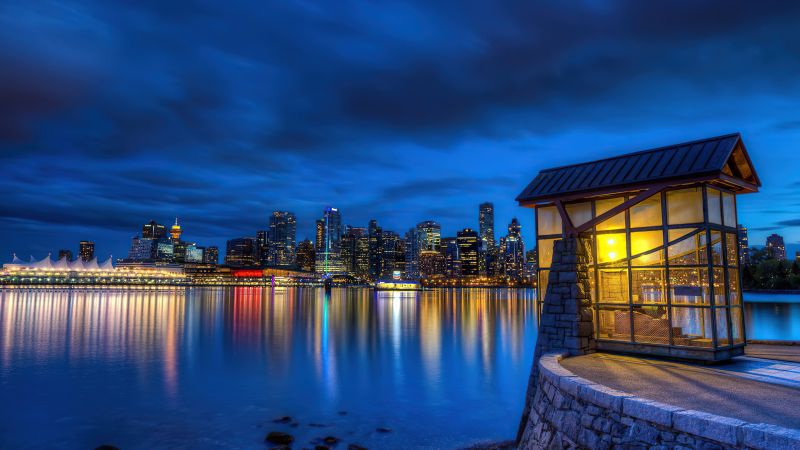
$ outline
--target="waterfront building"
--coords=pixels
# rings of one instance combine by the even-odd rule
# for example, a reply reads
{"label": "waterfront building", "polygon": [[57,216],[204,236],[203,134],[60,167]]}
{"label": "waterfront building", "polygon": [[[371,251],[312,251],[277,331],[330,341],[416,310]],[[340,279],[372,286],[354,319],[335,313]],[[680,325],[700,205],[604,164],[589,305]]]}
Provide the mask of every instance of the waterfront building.
{"label": "waterfront building", "polygon": [[232,239],[227,241],[225,261],[226,265],[237,267],[254,267],[258,265],[256,241],[252,236]]}
{"label": "waterfront building", "polygon": [[778,260],[786,260],[786,253],[784,241],[783,237],[774,233],[767,237],[766,241],[766,245],[765,249],[770,256]]}
{"label": "waterfront building", "polygon": [[[559,298],[560,304],[571,302],[592,318],[592,328],[579,331],[578,340],[593,341],[598,350],[634,352],[710,360],[726,359],[743,353],[744,337],[736,203],[736,195],[757,192],[760,183],[739,134],[733,134],[541,171],[517,198],[520,205],[534,208],[537,229],[539,300],[555,301],[556,292],[547,292],[548,284],[558,282],[561,288],[589,288],[592,306],[583,306],[581,298]],[[589,282],[564,282],[554,270],[569,270],[569,260],[585,256],[590,258],[591,265],[578,264],[578,280],[586,276]],[[560,263],[553,263],[554,251],[559,251]]]}
{"label": "waterfront building", "polygon": [[449,278],[457,278],[461,276],[461,269],[458,248],[457,238],[452,237],[441,238],[441,247],[442,253],[445,259],[445,275]]}
{"label": "waterfront building", "polygon": [[525,255],[524,244],[521,232],[521,227],[517,218],[513,218],[508,227],[508,234],[504,239],[502,250],[504,276],[514,280],[520,280],[524,277],[525,261]]}
{"label": "waterfront building", "polygon": [[179,240],[173,240],[173,254],[172,261],[178,264],[182,264],[186,262],[186,253],[187,247],[191,244],[178,239]]}
{"label": "waterfront building", "polygon": [[285,211],[274,211],[270,217],[269,222],[269,226],[267,258],[267,264],[276,267],[290,267],[295,264],[296,252],[296,218],[293,213]]}
{"label": "waterfront building", "polygon": [[296,264],[299,270],[306,272],[315,272],[315,249],[314,245],[310,240],[306,239],[298,244],[296,254]]}
{"label": "waterfront building", "polygon": [[143,225],[142,230],[142,238],[145,239],[158,240],[166,237],[166,226],[159,224],[153,220],[151,221]]}
{"label": "waterfront building", "polygon": [[171,228],[170,229],[170,236],[172,240],[176,242],[180,241],[181,233],[182,235],[182,230],[178,222],[178,218],[176,216],[175,222]]}
{"label": "waterfront building", "polygon": [[94,259],[95,246],[94,242],[90,241],[80,241],[79,246],[79,256],[82,261],[88,262]]}
{"label": "waterfront building", "polygon": [[480,239],[477,232],[470,228],[466,228],[457,232],[457,240],[458,252],[460,260],[460,269],[463,277],[476,277],[480,275],[479,266],[479,243]]}
{"label": "waterfront building", "polygon": [[419,279],[419,253],[420,249],[417,228],[413,227],[406,232],[405,237],[405,277],[409,279]]}
{"label": "waterfront building", "polygon": [[4,264],[0,273],[0,285],[45,285],[49,286],[70,285],[96,286],[103,285],[182,285],[188,282],[181,267],[158,267],[139,263],[127,264],[121,263],[115,268],[110,257],[100,264],[94,256],[88,261],[84,261],[80,258],[70,261],[65,256],[54,262],[49,255],[41,260],[24,263],[15,256],[12,263]]}
{"label": "waterfront building", "polygon": [[377,221],[373,219],[369,221],[368,230],[368,254],[369,278],[372,280],[376,280],[381,276],[383,263],[383,255],[382,228],[377,225]]}
{"label": "waterfront building", "polygon": [[748,266],[750,263],[750,252],[748,238],[748,229],[739,223],[737,227],[738,239],[738,244],[740,259],[742,266]]}
{"label": "waterfront building", "polygon": [[424,250],[420,252],[420,260],[419,264],[421,277],[432,277],[445,275],[446,269],[446,261],[444,256],[441,252],[434,250]]}
{"label": "waterfront building", "polygon": [[315,223],[315,251],[322,251],[324,245],[325,239],[324,240],[325,223],[323,219],[318,219]]}
{"label": "waterfront building", "polygon": [[341,255],[346,274],[355,277],[365,280],[370,276],[370,253],[368,232],[366,228],[360,227],[347,226],[344,234],[342,237],[342,246]]}
{"label": "waterfront building", "polygon": [[484,244],[484,249],[489,249],[495,246],[494,223],[494,205],[490,202],[486,202],[479,205],[479,229],[480,237]]}
{"label": "waterfront building", "polygon": [[198,247],[195,243],[191,243],[186,246],[185,250],[184,263],[202,263],[204,256],[204,247]]}
{"label": "waterfront building", "polygon": [[268,266],[269,264],[268,240],[267,238],[268,232],[264,230],[257,230],[256,233],[256,239],[255,243],[258,263],[262,266]]}
{"label": "waterfront building", "polygon": [[405,251],[404,242],[397,233],[386,230],[382,230],[381,235],[382,254],[381,259],[381,268],[379,272],[379,278],[387,279],[392,277],[397,272],[403,273],[405,265]]}
{"label": "waterfront building", "polygon": [[67,261],[72,261],[73,257],[73,254],[71,250],[65,249],[61,249],[58,253],[58,259],[60,260],[66,258]]}
{"label": "waterfront building", "polygon": [[155,259],[157,248],[157,241],[149,238],[141,238],[137,235],[132,238],[130,247],[127,259],[131,261],[151,261]]}
{"label": "waterfront building", "polygon": [[214,265],[218,264],[219,252],[218,247],[214,246],[207,246],[203,251],[203,262],[207,264],[214,264]]}
{"label": "waterfront building", "polygon": [[424,250],[438,250],[440,246],[441,234],[441,227],[436,221],[424,221],[419,223],[418,223],[416,227],[418,243],[418,251],[420,252]]}
{"label": "waterfront building", "polygon": [[322,226],[322,232],[320,237],[322,241],[317,243],[315,270],[318,274],[343,275],[345,272],[341,257],[341,243],[342,233],[341,214],[337,208],[327,207],[324,211],[323,217],[320,222]]}
{"label": "waterfront building", "polygon": [[163,239],[159,240],[156,246],[156,260],[162,262],[169,263],[174,262],[174,245],[171,239]]}

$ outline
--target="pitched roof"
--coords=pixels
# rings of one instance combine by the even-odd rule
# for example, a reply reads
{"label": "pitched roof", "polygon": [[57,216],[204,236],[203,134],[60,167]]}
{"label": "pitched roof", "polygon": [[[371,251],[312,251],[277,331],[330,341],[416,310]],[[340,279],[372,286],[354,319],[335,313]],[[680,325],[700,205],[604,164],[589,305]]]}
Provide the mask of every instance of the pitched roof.
{"label": "pitched roof", "polygon": [[679,181],[719,174],[723,178],[736,178],[756,187],[760,186],[760,182],[747,155],[739,133],[725,135],[657,148],[584,163],[542,170],[517,198],[518,201],[528,203],[575,194],[612,188],[633,188],[670,180]]}

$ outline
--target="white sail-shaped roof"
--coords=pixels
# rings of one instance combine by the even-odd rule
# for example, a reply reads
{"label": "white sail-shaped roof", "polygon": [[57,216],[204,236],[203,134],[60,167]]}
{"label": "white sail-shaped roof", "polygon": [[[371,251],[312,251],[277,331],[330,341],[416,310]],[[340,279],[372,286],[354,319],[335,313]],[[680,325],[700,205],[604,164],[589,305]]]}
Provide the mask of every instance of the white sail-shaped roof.
{"label": "white sail-shaped roof", "polygon": [[68,267],[72,270],[83,270],[84,268],[84,262],[79,258],[78,258],[73,261],[69,262]]}
{"label": "white sail-shaped roof", "polygon": [[49,269],[53,268],[53,265],[51,259],[51,255],[49,254],[48,253],[47,257],[35,262],[31,265],[34,268],[45,269]]}
{"label": "white sail-shaped roof", "polygon": [[98,264],[97,256],[93,258],[93,259],[85,263],[84,268],[86,269],[95,270],[99,270],[100,268]]}
{"label": "white sail-shaped roof", "polygon": [[37,261],[32,254],[31,256],[30,254],[29,259],[29,263],[36,263]]}
{"label": "white sail-shaped roof", "polygon": [[113,265],[112,258],[110,255],[109,258],[101,264],[100,265],[100,269],[103,270],[113,270]]}
{"label": "white sail-shaped roof", "polygon": [[23,264],[23,261],[19,258],[18,258],[16,254],[13,254],[13,259],[11,264]]}
{"label": "white sail-shaped roof", "polygon": [[66,255],[54,263],[53,264],[53,268],[65,270],[69,268],[69,262],[67,259]]}

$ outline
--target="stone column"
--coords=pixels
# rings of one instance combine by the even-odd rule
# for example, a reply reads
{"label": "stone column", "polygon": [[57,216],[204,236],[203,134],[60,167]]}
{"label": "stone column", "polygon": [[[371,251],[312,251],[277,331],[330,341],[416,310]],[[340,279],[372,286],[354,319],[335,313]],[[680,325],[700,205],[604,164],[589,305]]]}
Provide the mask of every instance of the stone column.
{"label": "stone column", "polygon": [[595,349],[593,318],[591,303],[588,267],[588,253],[583,241],[576,237],[568,237],[554,242],[553,256],[541,313],[533,364],[528,385],[525,405],[517,436],[518,443],[522,436],[531,408],[538,381],[538,364],[541,354],[558,351],[574,356],[592,353]]}

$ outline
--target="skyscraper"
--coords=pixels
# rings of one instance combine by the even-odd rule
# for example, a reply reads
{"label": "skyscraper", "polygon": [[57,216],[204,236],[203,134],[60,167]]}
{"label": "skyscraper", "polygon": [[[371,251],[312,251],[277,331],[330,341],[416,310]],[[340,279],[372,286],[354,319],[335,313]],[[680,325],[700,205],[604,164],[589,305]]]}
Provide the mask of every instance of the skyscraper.
{"label": "skyscraper", "polygon": [[256,258],[261,266],[265,266],[269,265],[268,238],[267,239],[268,233],[266,230],[257,230],[256,235],[255,243],[257,256]]}
{"label": "skyscraper", "polygon": [[269,223],[268,246],[268,258],[267,263],[272,266],[287,267],[294,265],[296,254],[296,219],[293,213],[285,211],[274,211],[270,217]]}
{"label": "skyscraper", "polygon": [[170,228],[170,235],[173,241],[180,241],[181,233],[182,235],[182,230],[178,222],[178,218],[176,217],[174,225]]}
{"label": "skyscraper", "polygon": [[218,247],[214,246],[208,246],[203,251],[203,262],[209,264],[218,264],[219,251]]}
{"label": "skyscraper", "polygon": [[227,241],[225,261],[225,264],[237,267],[252,267],[258,265],[256,245],[256,240],[251,237],[234,238]]}
{"label": "skyscraper", "polygon": [[739,223],[738,228],[738,245],[740,261],[743,266],[749,265],[750,261],[750,253],[748,237],[748,229]]}
{"label": "skyscraper", "polygon": [[127,259],[131,261],[149,261],[154,259],[156,255],[157,245],[157,241],[150,238],[139,238],[139,236],[134,236],[131,241],[131,247],[130,247]]}
{"label": "skyscraper", "polygon": [[403,272],[405,265],[405,248],[403,242],[397,233],[387,230],[383,230],[381,235],[382,239],[382,249],[381,266],[379,278],[388,279],[392,277],[395,271]]}
{"label": "skyscraper", "polygon": [[324,211],[323,218],[318,223],[318,235],[320,224],[322,228],[317,245],[315,269],[317,273],[324,274],[341,274],[345,273],[341,258],[341,241],[342,233],[341,216],[338,208],[327,207]]}
{"label": "skyscraper", "polygon": [[91,241],[80,241],[79,248],[79,256],[82,261],[86,262],[91,261],[94,257],[95,244]]}
{"label": "skyscraper", "polygon": [[484,244],[484,249],[488,249],[494,247],[495,243],[494,224],[494,207],[492,202],[486,202],[479,205],[479,229],[480,237]]}
{"label": "skyscraper", "polygon": [[524,245],[521,233],[521,227],[517,219],[514,217],[508,227],[508,234],[504,240],[503,252],[504,266],[504,275],[515,280],[521,280],[525,272],[525,256]]}
{"label": "skyscraper", "polygon": [[769,255],[776,259],[781,260],[786,260],[786,254],[783,236],[774,233],[767,237],[766,244],[766,250]]}
{"label": "skyscraper", "polygon": [[405,235],[405,276],[409,279],[415,279],[419,278],[419,242],[417,228],[413,227],[408,230]]}
{"label": "skyscraper", "polygon": [[65,257],[69,261],[71,261],[73,257],[72,251],[67,249],[60,249],[58,253],[58,259],[60,260]]}
{"label": "skyscraper", "polygon": [[424,250],[420,252],[420,260],[419,264],[420,270],[420,276],[426,278],[444,275],[446,270],[446,260],[444,256],[441,252],[433,250]]}
{"label": "skyscraper", "polygon": [[309,240],[307,239],[300,242],[297,247],[296,258],[296,264],[299,270],[309,272],[315,272],[315,249],[314,244]]}
{"label": "skyscraper", "polygon": [[346,273],[351,276],[363,279],[367,279],[369,275],[369,241],[367,229],[360,227],[347,226],[346,231],[342,237],[341,252],[342,261]]}
{"label": "skyscraper", "polygon": [[369,276],[371,280],[375,280],[381,277],[383,261],[383,253],[382,230],[377,224],[377,221],[373,219],[369,221],[368,230],[368,252]]}
{"label": "skyscraper", "polygon": [[479,251],[479,237],[477,232],[469,228],[466,228],[461,231],[457,232],[457,242],[460,260],[462,276],[469,277],[474,277],[479,275],[479,265],[478,261]]}
{"label": "skyscraper", "polygon": [[453,237],[441,238],[441,246],[443,254],[445,258],[445,273],[448,277],[457,278],[461,276],[461,272],[457,238]]}
{"label": "skyscraper", "polygon": [[424,221],[417,224],[416,228],[417,230],[417,237],[419,241],[419,251],[426,250],[439,250],[441,235],[441,227],[436,221]]}
{"label": "skyscraper", "polygon": [[142,230],[142,239],[150,239],[157,240],[166,237],[166,226],[159,224],[153,220],[143,225]]}

